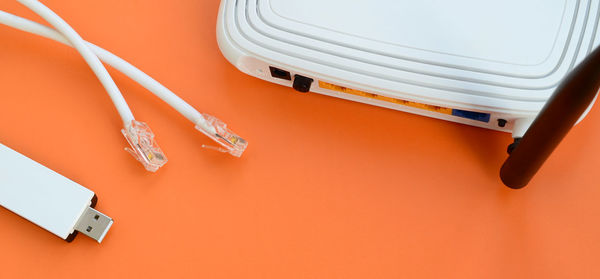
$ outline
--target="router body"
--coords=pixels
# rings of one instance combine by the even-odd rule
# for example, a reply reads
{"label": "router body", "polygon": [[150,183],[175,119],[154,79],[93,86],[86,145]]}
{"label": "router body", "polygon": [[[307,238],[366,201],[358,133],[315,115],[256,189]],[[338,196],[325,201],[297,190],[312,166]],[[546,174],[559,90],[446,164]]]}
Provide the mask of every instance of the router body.
{"label": "router body", "polygon": [[312,92],[430,117],[511,133],[515,141],[509,148],[510,156],[502,167],[500,175],[504,183],[511,188],[522,188],[528,183],[573,126],[584,118],[597,98],[600,86],[600,34],[598,27],[600,20],[600,0],[508,0],[502,1],[482,0],[420,1],[398,0],[222,0],[217,25],[218,43],[225,57],[242,72],[275,83],[292,87],[300,92]]}
{"label": "router body", "polygon": [[[555,1],[533,0],[484,1],[470,0],[436,1],[380,0],[358,1],[330,0],[222,0],[217,29],[220,48],[227,59],[244,73],[272,82],[296,88],[308,88],[312,92],[388,108],[490,129],[513,132],[516,137],[521,137],[563,78],[600,43],[599,21],[600,1],[560,0]],[[305,78],[296,83],[296,77]]]}

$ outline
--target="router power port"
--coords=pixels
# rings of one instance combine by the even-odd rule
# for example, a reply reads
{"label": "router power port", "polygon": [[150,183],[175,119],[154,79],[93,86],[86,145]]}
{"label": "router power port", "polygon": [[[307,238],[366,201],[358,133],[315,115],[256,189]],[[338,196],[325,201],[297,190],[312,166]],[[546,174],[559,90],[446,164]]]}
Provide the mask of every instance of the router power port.
{"label": "router power port", "polygon": [[299,75],[295,75],[293,84],[293,88],[297,91],[299,92],[306,93],[310,91],[311,87],[312,84],[314,80],[310,78]]}

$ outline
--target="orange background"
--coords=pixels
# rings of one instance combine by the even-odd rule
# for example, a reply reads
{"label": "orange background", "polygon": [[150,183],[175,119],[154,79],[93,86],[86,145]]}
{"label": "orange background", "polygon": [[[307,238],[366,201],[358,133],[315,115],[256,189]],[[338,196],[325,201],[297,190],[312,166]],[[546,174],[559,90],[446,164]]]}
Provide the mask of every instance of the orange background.
{"label": "orange background", "polygon": [[[178,94],[199,110],[220,117],[249,142],[249,148],[241,159],[200,148],[212,142],[182,116],[120,73],[110,70],[139,120],[149,123],[156,135],[170,162],[156,174],[148,173],[123,149],[127,144],[120,133],[121,121],[103,88],[76,51],[54,42],[0,25],[0,142],[24,154],[95,191],[99,197],[98,209],[116,220],[102,245],[80,235],[71,245],[6,210],[0,209],[0,278],[76,277],[81,278],[147,277],[242,278],[600,278],[600,170],[600,114],[596,108],[565,140],[530,186],[517,192],[501,185],[498,175],[511,135],[436,120],[314,94],[303,94],[241,74],[222,57],[215,41],[215,26],[219,1],[104,0],[100,1],[46,0],[47,4],[87,39],[128,60]],[[0,9],[43,22],[14,1],[2,1]]]}

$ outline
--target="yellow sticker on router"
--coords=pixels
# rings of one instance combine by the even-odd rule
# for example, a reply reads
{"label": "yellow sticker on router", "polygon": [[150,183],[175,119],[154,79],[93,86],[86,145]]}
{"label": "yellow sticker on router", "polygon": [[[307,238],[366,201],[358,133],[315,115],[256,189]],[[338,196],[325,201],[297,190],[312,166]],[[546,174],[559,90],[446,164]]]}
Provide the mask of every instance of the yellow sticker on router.
{"label": "yellow sticker on router", "polygon": [[444,107],[430,105],[393,98],[358,90],[345,87],[329,83],[323,81],[319,81],[319,85],[321,88],[339,92],[368,98],[411,107],[445,114],[452,115],[452,109]]}

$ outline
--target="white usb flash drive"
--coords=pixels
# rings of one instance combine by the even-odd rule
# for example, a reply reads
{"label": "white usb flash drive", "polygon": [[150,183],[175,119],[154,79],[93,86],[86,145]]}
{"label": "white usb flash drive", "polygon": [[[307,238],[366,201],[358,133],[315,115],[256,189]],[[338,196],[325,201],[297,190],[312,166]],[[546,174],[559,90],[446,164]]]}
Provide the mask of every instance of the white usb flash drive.
{"label": "white usb flash drive", "polygon": [[95,210],[96,198],[95,194],[88,189],[7,147],[0,143],[0,205],[69,242],[73,240],[78,231],[100,242],[102,241],[113,222],[111,218]]}

